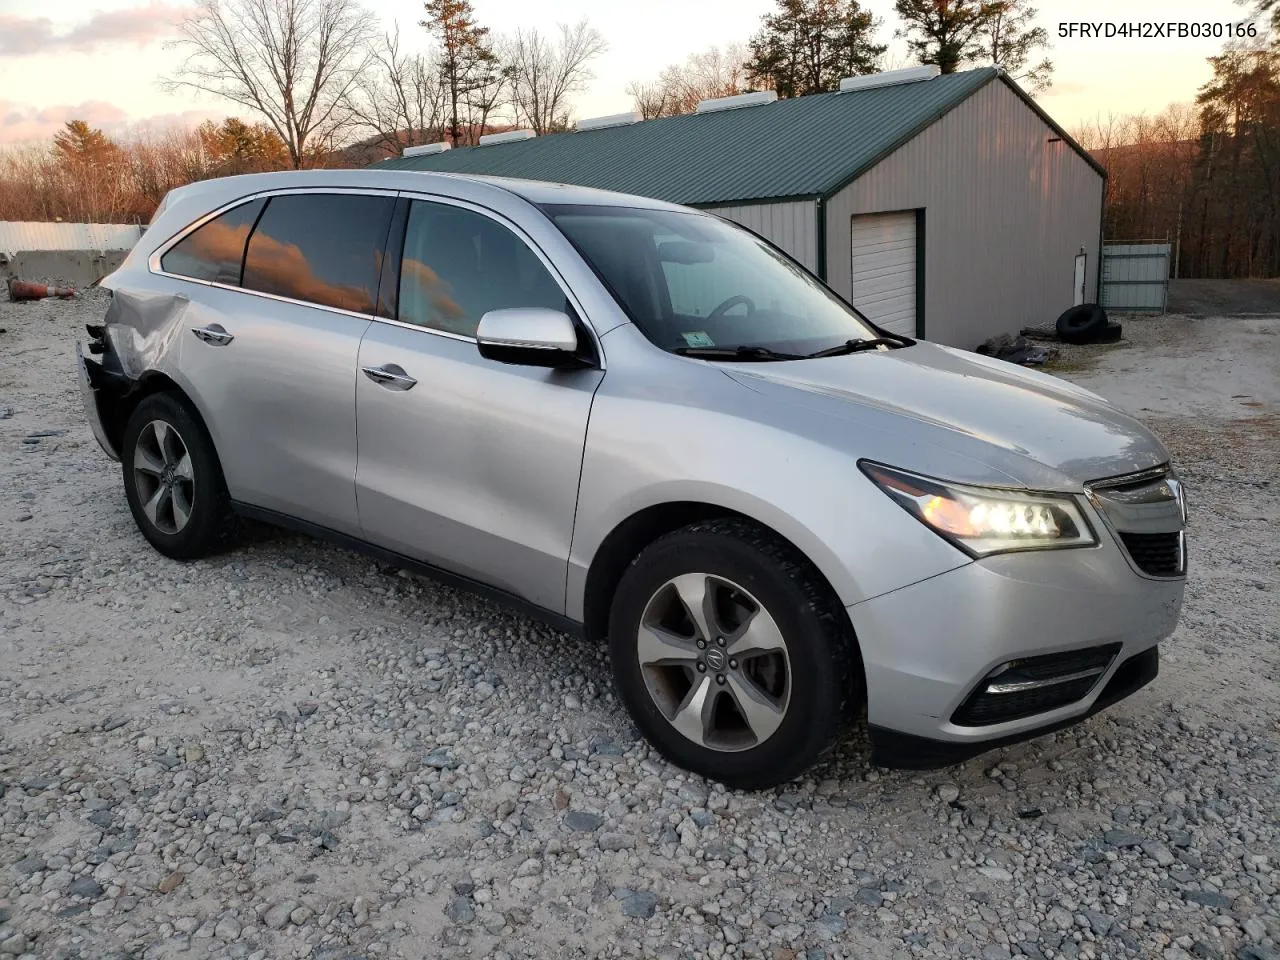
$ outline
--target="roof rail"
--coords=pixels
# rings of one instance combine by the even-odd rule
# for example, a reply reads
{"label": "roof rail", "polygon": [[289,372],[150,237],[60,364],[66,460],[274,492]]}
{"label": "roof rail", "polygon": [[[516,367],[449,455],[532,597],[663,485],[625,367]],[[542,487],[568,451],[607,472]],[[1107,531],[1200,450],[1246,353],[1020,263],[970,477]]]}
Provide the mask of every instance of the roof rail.
{"label": "roof rail", "polygon": [[876,88],[933,79],[941,74],[938,65],[925,65],[859,76],[843,78],[839,85],[839,93]]}
{"label": "roof rail", "polygon": [[532,129],[517,129],[509,131],[484,135],[479,138],[478,144],[482,146],[518,141],[534,138],[538,135]]}
{"label": "roof rail", "polygon": [[766,104],[776,101],[778,97],[776,90],[766,90],[719,98],[705,99],[699,102],[696,107],[696,114],[708,113]]}
{"label": "roof rail", "polygon": [[592,130],[627,125],[642,121],[642,115],[636,111],[584,119],[578,121],[575,126],[576,131]]}
{"label": "roof rail", "polygon": [[402,151],[402,156],[405,157],[438,153],[451,149],[451,144],[446,141],[432,143],[405,147]]}

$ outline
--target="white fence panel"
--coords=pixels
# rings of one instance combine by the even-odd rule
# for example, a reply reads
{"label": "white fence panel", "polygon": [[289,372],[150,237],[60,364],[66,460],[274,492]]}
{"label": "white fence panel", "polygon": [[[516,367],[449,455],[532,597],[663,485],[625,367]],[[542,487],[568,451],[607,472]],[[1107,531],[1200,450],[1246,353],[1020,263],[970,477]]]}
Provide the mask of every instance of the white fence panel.
{"label": "white fence panel", "polygon": [[11,256],[23,252],[66,251],[88,250],[92,251],[131,250],[142,235],[144,229],[141,225],[121,224],[31,222],[0,221],[0,252]]}

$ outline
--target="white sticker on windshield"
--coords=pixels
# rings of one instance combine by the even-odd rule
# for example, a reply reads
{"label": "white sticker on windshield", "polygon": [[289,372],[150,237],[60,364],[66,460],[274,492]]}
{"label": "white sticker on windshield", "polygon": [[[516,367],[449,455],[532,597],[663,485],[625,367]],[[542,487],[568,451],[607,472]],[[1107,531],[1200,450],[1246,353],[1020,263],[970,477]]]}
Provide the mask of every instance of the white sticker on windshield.
{"label": "white sticker on windshield", "polygon": [[714,341],[706,332],[698,331],[696,332],[685,332],[681,335],[689,347],[714,347]]}

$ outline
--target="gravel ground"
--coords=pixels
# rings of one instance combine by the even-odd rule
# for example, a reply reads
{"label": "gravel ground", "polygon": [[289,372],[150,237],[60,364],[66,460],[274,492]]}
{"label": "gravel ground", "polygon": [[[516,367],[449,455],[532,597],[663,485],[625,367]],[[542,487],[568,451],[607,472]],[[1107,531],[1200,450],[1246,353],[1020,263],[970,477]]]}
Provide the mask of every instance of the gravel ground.
{"label": "gravel ground", "polygon": [[[133,528],[117,473],[86,430],[71,365],[72,343],[83,323],[102,317],[102,293],[73,302],[0,306],[0,594],[0,955],[40,957],[725,957],[1236,958],[1280,958],[1280,766],[1277,762],[1280,479],[1280,410],[1267,401],[1188,416],[1144,413],[1171,446],[1191,491],[1194,562],[1184,616],[1153,686],[1083,725],[943,771],[918,774],[871,769],[857,735],[809,778],[772,792],[739,794],[682,773],[646,749],[611,693],[604,651],[455,592],[301,537],[254,529],[236,552],[186,566],[160,558]],[[1279,323],[1220,321],[1211,349],[1183,351],[1188,320],[1131,321],[1132,346],[1070,352],[1067,375],[1092,383],[1159,384],[1174,356],[1208,382],[1226,345],[1280,353]]]}

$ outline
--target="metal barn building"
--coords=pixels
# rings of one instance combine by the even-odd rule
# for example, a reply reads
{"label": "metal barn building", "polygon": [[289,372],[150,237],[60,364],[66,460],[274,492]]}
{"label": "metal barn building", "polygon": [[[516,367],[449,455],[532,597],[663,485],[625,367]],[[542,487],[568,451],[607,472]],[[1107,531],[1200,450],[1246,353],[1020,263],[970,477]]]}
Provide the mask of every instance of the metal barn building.
{"label": "metal barn building", "polygon": [[1028,325],[1048,325],[1074,303],[1097,300],[1105,171],[1010,79],[993,67],[943,76],[918,68],[845,81],[846,91],[771,101],[763,94],[704,102],[694,114],[637,122],[629,115],[580,124],[577,132],[550,135],[502,134],[477,147],[413,153],[384,163],[388,167],[528,178],[633,193],[714,211],[763,235],[820,276],[875,321],[890,329],[964,348]]}

